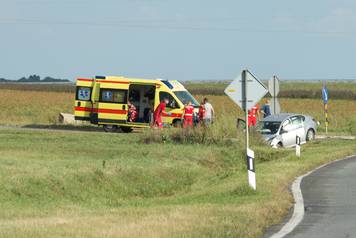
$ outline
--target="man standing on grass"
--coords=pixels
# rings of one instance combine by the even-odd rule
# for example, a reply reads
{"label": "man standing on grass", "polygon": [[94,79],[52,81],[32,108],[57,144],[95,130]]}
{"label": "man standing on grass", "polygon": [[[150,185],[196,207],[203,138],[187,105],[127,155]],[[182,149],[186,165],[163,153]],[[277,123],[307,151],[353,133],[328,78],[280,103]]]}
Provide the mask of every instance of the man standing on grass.
{"label": "man standing on grass", "polygon": [[154,127],[163,128],[162,116],[168,116],[172,114],[165,111],[166,107],[166,103],[167,105],[169,102],[168,98],[164,98],[164,99],[157,107],[154,112],[154,116],[153,114],[154,119],[153,124],[152,126]]}
{"label": "man standing on grass", "polygon": [[212,122],[213,124],[215,114],[214,110],[212,106],[209,102],[207,98],[204,98],[204,107],[205,111],[204,116],[204,124],[205,126],[209,126]]}
{"label": "man standing on grass", "polygon": [[269,99],[265,99],[265,103],[262,107],[260,112],[263,114],[263,118],[265,118],[271,115],[270,104]]}
{"label": "man standing on grass", "polygon": [[193,128],[193,120],[194,108],[191,101],[189,101],[187,105],[184,107],[183,118],[183,128],[185,128],[190,127],[188,128]]}
{"label": "man standing on grass", "polygon": [[256,105],[249,110],[248,111],[248,126],[251,127],[249,126],[254,126],[254,128],[257,124],[257,120],[259,119],[259,107],[257,103]]}

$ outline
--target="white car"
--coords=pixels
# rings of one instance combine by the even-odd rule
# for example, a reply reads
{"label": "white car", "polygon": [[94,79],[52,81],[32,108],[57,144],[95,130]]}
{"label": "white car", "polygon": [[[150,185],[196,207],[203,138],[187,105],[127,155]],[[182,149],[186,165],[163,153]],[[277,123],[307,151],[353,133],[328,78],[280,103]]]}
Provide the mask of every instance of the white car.
{"label": "white car", "polygon": [[309,141],[314,140],[317,130],[318,122],[313,118],[309,116],[305,115],[296,114],[288,113],[281,113],[283,114],[272,115],[265,118],[259,123],[259,129],[261,133],[265,139],[271,146],[275,148],[280,147],[292,147],[296,145],[297,141],[297,135],[300,139],[300,143],[303,144]]}

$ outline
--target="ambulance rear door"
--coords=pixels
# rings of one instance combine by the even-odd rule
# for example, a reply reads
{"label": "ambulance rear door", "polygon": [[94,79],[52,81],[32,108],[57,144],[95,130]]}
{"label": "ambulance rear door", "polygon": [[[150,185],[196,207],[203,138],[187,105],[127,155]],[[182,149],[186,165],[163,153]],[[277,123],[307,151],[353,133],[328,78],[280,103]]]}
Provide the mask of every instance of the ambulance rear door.
{"label": "ambulance rear door", "polygon": [[113,124],[111,125],[125,124],[127,123],[128,109],[127,101],[128,99],[128,88],[129,84],[124,85],[118,84],[119,85],[114,84],[110,84],[104,83],[106,81],[101,81],[100,86],[99,99],[97,113],[98,111],[98,124]]}
{"label": "ambulance rear door", "polygon": [[90,119],[90,115],[93,109],[91,100],[93,85],[93,81],[92,79],[88,79],[78,78],[77,81],[76,88],[75,105],[74,110],[75,120],[80,120],[89,121]]}

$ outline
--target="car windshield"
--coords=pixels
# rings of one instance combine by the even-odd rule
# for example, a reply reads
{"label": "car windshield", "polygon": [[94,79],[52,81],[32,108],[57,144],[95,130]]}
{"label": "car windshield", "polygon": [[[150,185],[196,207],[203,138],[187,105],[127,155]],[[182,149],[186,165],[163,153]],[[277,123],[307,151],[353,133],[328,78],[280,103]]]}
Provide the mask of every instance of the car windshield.
{"label": "car windshield", "polygon": [[281,124],[281,122],[279,121],[262,121],[264,122],[260,122],[259,128],[261,132],[261,134],[276,134],[278,131]]}
{"label": "car windshield", "polygon": [[175,92],[174,92],[177,97],[184,105],[188,103],[189,101],[194,105],[192,106],[198,107],[199,105],[199,104],[195,98],[187,91],[177,91]]}

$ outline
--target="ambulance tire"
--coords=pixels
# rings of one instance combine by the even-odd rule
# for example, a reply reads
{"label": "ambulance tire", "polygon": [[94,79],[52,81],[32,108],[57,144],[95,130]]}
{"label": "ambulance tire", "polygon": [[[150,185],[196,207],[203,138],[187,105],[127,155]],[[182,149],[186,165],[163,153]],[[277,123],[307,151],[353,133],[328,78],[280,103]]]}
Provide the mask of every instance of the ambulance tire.
{"label": "ambulance tire", "polygon": [[105,132],[109,132],[111,133],[116,132],[118,131],[118,127],[115,125],[103,125],[103,128]]}
{"label": "ambulance tire", "polygon": [[178,120],[174,120],[172,124],[174,126],[172,127],[179,128],[177,127],[182,127],[182,120],[176,119]]}
{"label": "ambulance tire", "polygon": [[129,133],[133,131],[133,128],[131,127],[122,126],[121,128],[120,126],[121,131],[125,133]]}

